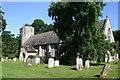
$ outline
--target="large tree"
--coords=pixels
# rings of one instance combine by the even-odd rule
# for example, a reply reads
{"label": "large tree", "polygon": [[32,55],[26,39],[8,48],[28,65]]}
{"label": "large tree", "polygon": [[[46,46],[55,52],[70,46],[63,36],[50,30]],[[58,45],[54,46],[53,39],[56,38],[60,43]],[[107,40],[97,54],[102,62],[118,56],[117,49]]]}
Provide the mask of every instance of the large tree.
{"label": "large tree", "polygon": [[[6,19],[5,21],[3,14],[4,16],[4,13],[1,9],[1,5],[0,8],[0,30],[1,34],[5,29],[7,24],[6,23]],[[0,34],[0,52],[2,52],[2,36]],[[2,54],[0,54],[0,57],[2,57]]]}
{"label": "large tree", "polygon": [[[61,47],[61,54],[63,54],[64,52],[63,60],[64,58],[63,62],[70,63],[74,63],[76,56],[77,58],[77,53],[81,53],[78,55],[84,59],[84,62],[87,58],[88,59],[92,58],[91,59],[95,58],[95,59],[99,57],[103,57],[106,52],[109,48],[108,48],[107,44],[110,44],[104,39],[106,38],[101,29],[98,29],[98,17],[103,15],[102,14],[101,11],[105,5],[101,2],[76,2],[59,2],[55,3],[53,2],[48,10],[50,18],[51,16],[54,24],[54,30],[62,41],[63,41],[64,44]],[[105,26],[100,26],[103,27]]]}
{"label": "large tree", "polygon": [[3,31],[2,34],[2,53],[4,54],[1,54],[5,57],[14,58],[12,57],[17,57],[19,53],[19,45],[18,38],[15,38],[13,33],[12,35],[10,31]]}
{"label": "large tree", "polygon": [[0,32],[5,30],[6,26],[6,21],[3,16],[4,14],[4,12],[0,10]]}
{"label": "large tree", "polygon": [[120,44],[120,30],[115,30],[117,31],[113,31],[113,34],[116,42],[117,40]]}
{"label": "large tree", "polygon": [[116,43],[114,43],[114,46],[118,53],[120,54],[120,30],[115,30],[117,31],[113,31],[113,33],[115,40]]}
{"label": "large tree", "polygon": [[45,32],[53,30],[53,25],[51,24],[48,25],[47,23],[45,24],[43,20],[39,19],[35,19],[31,25],[31,26],[35,28],[35,34],[39,34]]}
{"label": "large tree", "polygon": [[35,19],[31,25],[31,26],[35,28],[35,34],[41,33],[43,31],[44,27],[44,21],[40,19]]}

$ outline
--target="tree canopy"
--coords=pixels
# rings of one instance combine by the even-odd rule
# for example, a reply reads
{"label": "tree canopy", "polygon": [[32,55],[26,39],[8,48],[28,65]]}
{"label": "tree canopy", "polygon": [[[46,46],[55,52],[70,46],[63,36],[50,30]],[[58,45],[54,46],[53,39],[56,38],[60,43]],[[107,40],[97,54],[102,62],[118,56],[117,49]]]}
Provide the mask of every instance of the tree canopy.
{"label": "tree canopy", "polygon": [[120,54],[120,30],[115,30],[117,31],[113,31],[113,33],[115,40],[116,44],[114,46],[119,54]]}
{"label": "tree canopy", "polygon": [[[1,5],[0,8],[0,30],[1,34],[5,29],[7,24],[6,23],[6,19],[5,21],[3,14],[4,16],[4,13],[1,9]],[[2,36],[0,34],[0,52],[2,52]],[[0,54],[0,58],[2,55],[3,54]]]}
{"label": "tree canopy", "polygon": [[40,19],[35,19],[31,25],[31,26],[35,28],[35,34],[40,33],[42,30],[43,32],[44,26],[44,22]]}
{"label": "tree canopy", "polygon": [[2,53],[4,54],[1,54],[5,57],[13,58],[18,56],[19,52],[19,45],[20,47],[19,42],[19,38],[17,37],[15,38],[13,33],[12,35],[10,31],[3,31],[2,36]]}
{"label": "tree canopy", "polygon": [[6,21],[3,16],[4,14],[4,13],[1,9],[0,12],[0,32],[4,31],[6,27],[7,23],[6,25]]}
{"label": "tree canopy", "polygon": [[113,31],[113,34],[116,42],[117,40],[120,44],[120,30],[115,30],[117,31]]}
{"label": "tree canopy", "polygon": [[31,26],[35,28],[35,34],[37,34],[49,31],[53,29],[53,25],[51,24],[47,25],[49,24],[45,24],[43,20],[39,19],[35,19],[31,25]]}
{"label": "tree canopy", "polygon": [[107,50],[109,49],[108,46],[109,42],[104,39],[106,38],[103,32],[103,31],[98,29],[98,17],[103,15],[102,14],[101,11],[105,5],[104,3],[100,2],[76,2],[60,2],[54,3],[55,2],[51,3],[50,7],[48,10],[48,15],[52,18],[54,25],[54,30],[62,41],[66,43],[61,46],[61,54],[65,53],[64,54],[63,59],[66,59],[62,61],[68,63],[74,63],[76,56],[77,58],[77,53],[79,53],[79,56],[84,59],[82,60],[91,59],[95,59],[99,57],[103,57]]}

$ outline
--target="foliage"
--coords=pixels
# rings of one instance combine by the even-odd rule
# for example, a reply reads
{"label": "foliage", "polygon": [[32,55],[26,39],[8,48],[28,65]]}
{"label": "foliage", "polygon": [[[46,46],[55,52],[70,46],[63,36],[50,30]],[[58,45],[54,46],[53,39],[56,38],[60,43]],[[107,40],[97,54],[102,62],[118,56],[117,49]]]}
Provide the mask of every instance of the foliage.
{"label": "foliage", "polygon": [[66,59],[62,61],[66,63],[64,64],[70,63],[74,63],[76,56],[77,58],[77,53],[81,53],[78,55],[83,58],[84,62],[87,59],[91,59],[95,58],[96,59],[99,57],[103,57],[106,52],[108,49],[106,44],[110,44],[106,41],[105,40],[105,36],[102,31],[97,28],[98,24],[98,17],[103,15],[102,14],[101,11],[105,5],[101,2],[81,2],[77,3],[67,2],[59,2],[55,3],[53,2],[48,10],[50,18],[51,16],[54,23],[54,30],[62,41],[66,43],[61,46],[61,54],[65,53],[64,54],[63,59]]}
{"label": "foliage", "polygon": [[24,24],[24,26],[30,26],[30,24]]}
{"label": "foliage", "polygon": [[114,47],[118,54],[119,53],[120,55],[120,30],[115,30],[117,31],[113,31],[113,33],[115,40],[116,43],[114,43]]}
{"label": "foliage", "polygon": [[37,34],[45,32],[52,30],[53,25],[51,24],[49,25],[44,23],[44,21],[40,19],[35,19],[31,25],[31,26],[35,28],[35,34]]}
{"label": "foliage", "polygon": [[3,31],[2,34],[2,50],[3,56],[11,58],[16,57],[18,57],[19,51],[19,46],[20,48],[19,44],[19,40],[18,37],[15,38],[13,33],[12,35],[10,31]]}
{"label": "foliage", "polygon": [[44,27],[42,26],[44,26],[44,22],[40,19],[35,19],[31,25],[31,26],[35,28],[35,34],[37,34],[42,31],[43,31]]}
{"label": "foliage", "polygon": [[53,29],[53,25],[51,24],[47,25],[49,24],[44,24],[44,28],[43,32],[52,31]]}
{"label": "foliage", "polygon": [[41,56],[43,57],[40,57],[40,61],[41,63],[45,63],[45,56]]}
{"label": "foliage", "polygon": [[32,59],[37,57],[34,55],[30,55],[27,57]]}
{"label": "foliage", "polygon": [[115,30],[117,31],[113,31],[113,34],[116,42],[117,40],[120,44],[120,30]]}
{"label": "foliage", "polygon": [[0,10],[0,32],[4,31],[6,27],[7,23],[6,25],[6,21],[3,16],[4,14],[4,12]]}
{"label": "foliage", "polygon": [[31,26],[35,28],[35,34],[37,34],[45,32],[50,31],[53,29],[53,25],[51,24],[47,25],[49,24],[45,24],[43,20],[39,19],[35,19],[31,25]]}

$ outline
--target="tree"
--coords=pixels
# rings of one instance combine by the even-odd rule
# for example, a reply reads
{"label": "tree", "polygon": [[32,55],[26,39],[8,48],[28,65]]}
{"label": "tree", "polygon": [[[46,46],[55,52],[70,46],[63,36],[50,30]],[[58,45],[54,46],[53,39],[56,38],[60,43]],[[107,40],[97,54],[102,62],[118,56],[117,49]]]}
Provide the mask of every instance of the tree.
{"label": "tree", "polygon": [[120,54],[120,30],[115,30],[117,31],[113,31],[113,34],[115,39],[115,43],[112,44],[114,44],[114,48],[115,48],[118,54]]}
{"label": "tree", "polygon": [[[120,43],[120,30],[115,30],[117,31],[113,31],[113,34],[116,42],[117,41]],[[120,44],[119,45],[120,48]]]}
{"label": "tree", "polygon": [[[0,32],[3,32],[5,30],[7,23],[6,25],[6,21],[3,16],[4,14],[4,13],[0,8]],[[0,52],[2,52],[2,38],[0,34]],[[2,57],[2,54],[0,54],[0,57]],[[1,9],[1,5],[0,7]]]}
{"label": "tree", "polygon": [[108,49],[106,45],[104,44],[110,44],[106,41],[105,40],[105,36],[102,31],[97,28],[98,21],[98,17],[103,15],[102,14],[101,11],[105,5],[101,2],[81,2],[77,3],[69,2],[59,2],[55,3],[53,2],[48,10],[48,15],[53,18],[52,19],[54,22],[54,30],[57,34],[64,44],[61,47],[61,54],[65,53],[64,54],[63,58],[63,62],[67,62],[64,64],[70,63],[74,63],[76,56],[77,58],[77,53],[81,53],[78,55],[83,58],[84,62],[87,59],[94,58],[96,58],[95,59],[104,55]]}
{"label": "tree", "polygon": [[31,25],[31,26],[35,28],[35,34],[37,34],[49,31],[53,30],[53,25],[51,24],[48,25],[47,23],[45,24],[43,20],[39,19],[35,19]]}
{"label": "tree", "polygon": [[44,24],[44,28],[43,32],[52,31],[53,29],[53,25],[51,24],[47,25],[49,24]]}
{"label": "tree", "polygon": [[19,49],[17,48],[19,48],[19,44],[17,38],[14,37],[14,34],[10,34],[12,33],[9,31],[3,31],[2,34],[2,52],[4,57],[7,57],[12,58],[17,57],[19,53]]}
{"label": "tree", "polygon": [[31,25],[27,23],[28,24],[24,24],[24,26],[31,26]]}
{"label": "tree", "polygon": [[42,33],[44,29],[44,21],[40,19],[35,19],[31,25],[31,26],[35,28],[35,34]]}
{"label": "tree", "polygon": [[6,20],[3,18],[4,12],[0,10],[0,32],[4,31],[6,27],[7,23],[6,25]]}

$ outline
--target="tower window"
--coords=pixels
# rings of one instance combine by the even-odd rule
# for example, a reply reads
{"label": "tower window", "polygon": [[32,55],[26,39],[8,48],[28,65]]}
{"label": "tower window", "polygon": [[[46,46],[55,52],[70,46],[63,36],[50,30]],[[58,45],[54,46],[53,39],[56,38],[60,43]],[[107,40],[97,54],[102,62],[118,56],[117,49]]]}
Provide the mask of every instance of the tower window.
{"label": "tower window", "polygon": [[110,34],[111,30],[110,32],[110,28],[108,28],[108,34]]}

